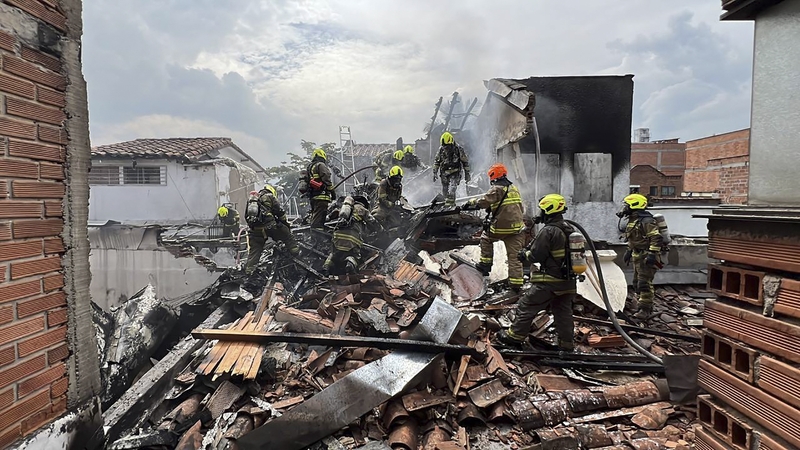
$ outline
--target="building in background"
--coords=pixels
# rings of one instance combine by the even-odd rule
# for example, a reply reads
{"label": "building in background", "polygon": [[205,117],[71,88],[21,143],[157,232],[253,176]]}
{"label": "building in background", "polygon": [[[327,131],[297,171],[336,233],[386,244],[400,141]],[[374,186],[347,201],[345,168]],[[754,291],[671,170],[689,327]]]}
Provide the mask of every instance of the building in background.
{"label": "building in background", "polygon": [[631,147],[631,178],[630,182],[632,187],[637,187],[640,193],[654,197],[674,197],[679,196],[683,190],[683,179],[685,164],[685,153],[686,145],[676,138],[651,142],[632,142]]}
{"label": "building in background", "polygon": [[660,171],[649,165],[636,165],[631,168],[631,187],[636,189],[639,193],[655,198],[670,198],[679,196],[682,192],[682,175],[667,175]]}
{"label": "building in background", "polygon": [[716,196],[725,204],[745,204],[748,200],[748,184],[750,152],[750,129],[741,130],[686,142],[686,166],[683,187],[686,196]]}

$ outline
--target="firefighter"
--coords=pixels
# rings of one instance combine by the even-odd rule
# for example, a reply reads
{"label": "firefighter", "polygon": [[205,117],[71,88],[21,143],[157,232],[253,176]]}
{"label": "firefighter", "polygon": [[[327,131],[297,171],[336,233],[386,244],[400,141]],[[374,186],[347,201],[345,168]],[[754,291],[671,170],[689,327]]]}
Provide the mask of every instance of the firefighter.
{"label": "firefighter", "polygon": [[574,326],[572,315],[572,305],[576,292],[576,279],[569,274],[571,265],[568,252],[569,235],[575,231],[562,217],[567,208],[565,198],[558,194],[548,194],[539,201],[540,214],[535,221],[544,225],[528,248],[523,249],[518,256],[521,261],[531,263],[539,263],[540,267],[537,272],[532,265],[530,277],[531,287],[524,293],[517,306],[517,315],[510,329],[501,331],[498,335],[498,340],[508,345],[517,346],[522,344],[530,332],[533,320],[538,313],[549,307],[552,311],[558,338],[558,348],[568,351],[574,350],[573,335]]}
{"label": "firefighter", "polygon": [[401,160],[401,166],[409,170],[415,171],[426,168],[425,166],[418,157],[414,154],[414,147],[410,145],[406,145],[403,150],[404,154],[404,158]]}
{"label": "firefighter", "polygon": [[380,154],[376,157],[374,162],[377,167],[375,171],[375,182],[378,183],[386,177],[391,168],[402,164],[405,156],[405,152],[401,150],[390,151]]}
{"label": "firefighter", "polygon": [[398,166],[394,166],[389,171],[389,176],[380,182],[377,193],[377,199],[378,203],[372,213],[374,217],[384,228],[389,229],[395,225],[399,216],[397,209],[402,195],[402,184],[403,172],[402,168]]}
{"label": "firefighter", "polygon": [[239,231],[240,227],[240,216],[231,203],[226,203],[218,208],[218,213],[217,215],[223,227],[223,236],[227,237],[231,236],[235,237]]}
{"label": "firefighter", "polygon": [[445,196],[447,205],[455,205],[456,190],[461,180],[462,172],[463,171],[465,182],[469,183],[471,179],[469,162],[465,152],[461,146],[457,145],[453,136],[450,132],[444,132],[441,136],[441,146],[436,156],[433,167],[433,181],[437,182],[437,177],[441,176],[442,190],[442,194]]}
{"label": "firefighter", "polygon": [[267,183],[261,191],[251,195],[245,214],[245,218],[250,229],[248,240],[249,252],[245,271],[247,275],[251,275],[256,269],[268,238],[284,243],[288,251],[293,255],[299,254],[300,249],[291,232],[285,213],[278,200],[275,188]]}
{"label": "firefighter", "polygon": [[635,316],[640,319],[647,319],[652,315],[655,292],[653,284],[653,280],[657,270],[663,267],[660,255],[663,244],[663,239],[655,219],[651,213],[646,210],[648,204],[646,196],[634,193],[624,198],[623,208],[617,215],[621,217],[629,217],[625,232],[625,237],[628,247],[623,259],[626,265],[633,262],[634,271],[633,280],[633,288],[638,297],[638,310]]}
{"label": "firefighter", "polygon": [[330,202],[336,198],[336,194],[331,179],[331,171],[327,164],[327,157],[325,151],[320,148],[313,150],[311,163],[307,166],[306,173],[307,186],[306,191],[310,199],[311,213],[310,224],[311,228],[323,229]]}
{"label": "firefighter", "polygon": [[518,258],[518,253],[524,247],[523,220],[524,209],[519,191],[507,177],[507,168],[502,164],[493,164],[488,171],[491,187],[483,197],[470,200],[464,205],[462,209],[487,209],[490,215],[487,219],[488,228],[484,229],[480,241],[481,256],[476,268],[486,276],[491,270],[493,262],[493,246],[495,241],[503,241],[506,249],[508,265],[508,286],[519,293],[523,284],[523,264]]}
{"label": "firefighter", "polygon": [[357,273],[361,260],[361,249],[363,245],[363,239],[369,227],[378,226],[376,221],[369,212],[369,203],[365,196],[358,195],[346,197],[339,211],[339,223],[333,234],[332,247],[331,252],[323,265],[323,269],[326,274]]}

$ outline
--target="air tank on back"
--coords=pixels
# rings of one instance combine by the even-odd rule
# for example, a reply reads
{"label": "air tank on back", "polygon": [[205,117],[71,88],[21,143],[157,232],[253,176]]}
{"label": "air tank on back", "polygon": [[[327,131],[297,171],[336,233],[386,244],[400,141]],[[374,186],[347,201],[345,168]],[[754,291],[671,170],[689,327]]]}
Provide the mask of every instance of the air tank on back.
{"label": "air tank on back", "polygon": [[570,263],[571,261],[572,272],[578,275],[582,274],[586,271],[588,266],[585,254],[585,245],[586,241],[583,235],[578,232],[574,232],[569,235]]}
{"label": "air tank on back", "polygon": [[652,215],[658,227],[659,232],[662,238],[663,245],[667,245],[671,243],[671,238],[670,234],[665,217],[661,213],[657,213]]}

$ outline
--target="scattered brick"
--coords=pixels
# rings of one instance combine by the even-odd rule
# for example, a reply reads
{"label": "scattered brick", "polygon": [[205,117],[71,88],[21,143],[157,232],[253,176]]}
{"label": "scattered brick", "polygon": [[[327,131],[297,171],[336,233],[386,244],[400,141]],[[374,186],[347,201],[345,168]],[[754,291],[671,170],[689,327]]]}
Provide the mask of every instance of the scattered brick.
{"label": "scattered brick", "polygon": [[66,341],[66,335],[67,327],[63,326],[51,330],[41,335],[29,338],[17,344],[17,349],[19,357],[24,357]]}
{"label": "scattered brick", "polygon": [[34,201],[9,201],[0,202],[0,219],[25,218],[41,218],[42,214],[42,203]]}
{"label": "scattered brick", "polygon": [[34,373],[44,370],[46,366],[45,355],[39,355],[39,356],[17,364],[0,372],[0,387],[4,387],[12,384]]}
{"label": "scattered brick", "polygon": [[14,310],[13,306],[4,306],[0,308],[0,326],[11,322],[14,320]]}
{"label": "scattered brick", "polygon": [[36,138],[36,126],[31,123],[14,120],[4,117],[0,117],[0,135],[22,138],[32,140]]}
{"label": "scattered brick", "polygon": [[61,258],[57,256],[53,256],[35,260],[22,262],[12,263],[11,266],[11,279],[14,280],[35,275],[39,275],[60,270],[61,268]]}
{"label": "scattered brick", "polygon": [[48,351],[47,355],[48,362],[51,366],[57,362],[65,360],[69,355],[69,348],[67,344],[63,344]]}
{"label": "scattered brick", "polygon": [[55,106],[62,107],[62,108],[66,106],[66,98],[64,93],[50,89],[41,86],[37,86],[37,100],[42,103],[49,104]]}
{"label": "scattered brick", "polygon": [[41,284],[39,279],[29,281],[10,284],[5,284],[0,287],[0,302],[7,302],[27,297],[41,293]]}
{"label": "scattered brick", "polygon": [[0,349],[0,367],[3,367],[14,362],[16,359],[16,351],[14,345]]}
{"label": "scattered brick", "polygon": [[51,388],[51,397],[56,398],[65,395],[67,391],[68,387],[68,378],[64,377],[52,383]]}
{"label": "scattered brick", "polygon": [[13,52],[14,51],[14,47],[16,43],[16,39],[11,35],[0,30],[0,49],[2,49]]}
{"label": "scattered brick", "polygon": [[45,371],[40,374],[19,383],[18,386],[17,394],[20,399],[51,384],[65,375],[65,365],[62,363],[59,364]]}
{"label": "scattered brick", "polygon": [[63,274],[59,273],[55,274],[46,276],[42,279],[44,292],[48,292],[54,290],[64,287],[64,279]]}
{"label": "scattered brick", "polygon": [[38,127],[38,136],[40,140],[47,142],[66,145],[68,143],[67,134],[62,128],[55,128],[46,126],[39,124]]}
{"label": "scattered brick", "polygon": [[41,162],[40,165],[40,174],[41,178],[59,180],[65,180],[64,166],[60,164],[54,164]]}
{"label": "scattered brick", "polygon": [[3,74],[0,74],[0,91],[11,94],[30,99],[34,99],[35,91],[33,83]]}
{"label": "scattered brick", "polygon": [[0,261],[8,261],[10,260],[28,258],[38,256],[42,256],[42,250],[43,248],[41,240],[35,240],[33,241],[15,241],[4,243],[0,243]]}
{"label": "scattered brick", "polygon": [[0,345],[11,343],[21,338],[44,330],[44,317],[37,317],[24,321],[20,321],[8,326],[0,328]]}
{"label": "scattered brick", "polygon": [[13,234],[14,238],[49,237],[60,235],[63,230],[63,219],[53,218],[55,219],[31,220],[21,220],[13,222]]}
{"label": "scattered brick", "polygon": [[63,203],[60,201],[52,201],[48,200],[44,202],[45,212],[45,217],[63,217]]}
{"label": "scattered brick", "polygon": [[26,178],[37,179],[39,176],[39,167],[35,162],[19,160],[5,159],[0,159],[0,176],[19,178]]}
{"label": "scattered brick", "polygon": [[65,112],[59,109],[42,106],[38,104],[25,101],[10,97],[6,97],[6,110],[7,114],[56,125],[61,125],[66,118]]}
{"label": "scattered brick", "polygon": [[[19,301],[17,304],[17,314],[19,318],[27,317],[48,310],[61,307],[66,306],[66,293],[59,291],[47,295],[33,299],[24,301]],[[50,318],[48,314],[48,323],[50,322]],[[66,314],[63,315],[66,319]]]}
{"label": "scattered brick", "polygon": [[45,407],[50,404],[50,394],[47,390],[43,392],[16,404],[16,405],[0,414],[0,429],[4,429],[18,422],[21,418],[28,417],[33,413]]}
{"label": "scattered brick", "polygon": [[58,237],[53,238],[48,238],[44,240],[44,250],[45,254],[56,254],[65,252],[65,247],[62,238]]}
{"label": "scattered brick", "polygon": [[9,143],[9,155],[13,156],[29,158],[37,160],[60,162],[64,162],[64,149],[60,146],[45,145],[37,143],[11,140]]}
{"label": "scattered brick", "polygon": [[32,81],[63,91],[66,86],[66,78],[59,74],[41,68],[36,65],[22,59],[7,54],[2,56],[3,64],[3,69],[11,73]]}
{"label": "scattered brick", "polygon": [[12,388],[0,393],[0,411],[10,406],[14,402],[15,398],[14,393]]}
{"label": "scattered brick", "polygon": [[[47,319],[48,327],[52,328],[53,327],[63,324],[67,322],[67,309],[58,309],[60,310],[48,311],[47,314]],[[66,304],[65,300],[63,304]]]}
{"label": "scattered brick", "polygon": [[34,0],[5,0],[5,2],[17,7],[46,22],[58,29],[62,31],[66,30],[66,17],[54,10],[47,7],[38,1]]}
{"label": "scattered brick", "polygon": [[57,58],[38,51],[26,46],[22,46],[21,54],[22,58],[28,61],[39,64],[55,72],[61,72],[61,63]]}

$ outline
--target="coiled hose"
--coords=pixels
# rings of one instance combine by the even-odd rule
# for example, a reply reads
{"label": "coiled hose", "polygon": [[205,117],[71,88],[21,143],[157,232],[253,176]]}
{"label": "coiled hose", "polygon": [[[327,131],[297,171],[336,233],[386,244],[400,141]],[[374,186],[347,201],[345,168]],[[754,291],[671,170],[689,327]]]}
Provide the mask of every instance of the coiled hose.
{"label": "coiled hose", "polygon": [[607,311],[613,325],[616,330],[630,346],[649,359],[659,364],[663,365],[663,360],[644,348],[629,336],[622,328],[610,303],[607,292],[598,255],[595,246],[593,242],[584,228],[576,222],[569,220],[564,220],[568,223],[577,228],[584,237],[592,254],[596,269],[602,297]]}

